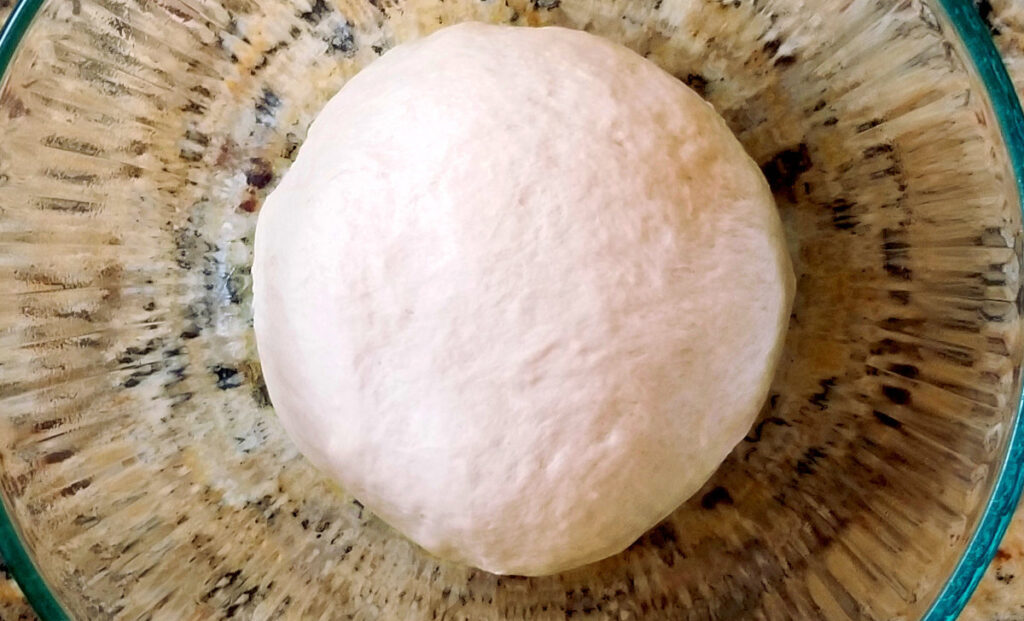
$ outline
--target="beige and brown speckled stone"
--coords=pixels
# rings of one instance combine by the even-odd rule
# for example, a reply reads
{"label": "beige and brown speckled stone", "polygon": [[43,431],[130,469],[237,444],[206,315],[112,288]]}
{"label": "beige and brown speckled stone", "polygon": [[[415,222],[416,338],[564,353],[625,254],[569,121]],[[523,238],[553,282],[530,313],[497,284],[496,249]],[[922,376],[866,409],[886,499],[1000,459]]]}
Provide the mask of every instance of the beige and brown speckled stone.
{"label": "beige and brown speckled stone", "polygon": [[[65,605],[81,618],[418,618],[475,619],[874,618],[915,617],[926,607],[961,550],[991,482],[1017,385],[1021,348],[1018,311],[1021,224],[991,117],[939,19],[923,2],[769,1],[412,0],[401,2],[229,0],[49,1],[0,100],[0,287],[0,452],[3,489],[46,576]],[[502,578],[434,561],[385,527],[298,458],[268,408],[251,345],[247,302],[249,241],[258,202],[288,162],[319,105],[357,69],[397,42],[466,17],[528,25],[554,23],[591,30],[631,46],[706,94],[771,178],[789,231],[801,287],[785,360],[764,417],[703,492],[620,556],[581,570],[541,579]]]}
{"label": "beige and brown speckled stone", "polygon": [[[0,620],[7,621],[36,621],[36,617],[31,607],[27,602],[23,593],[6,566],[4,560],[0,556]],[[5,21],[13,8],[13,2],[9,0],[0,0],[0,24]]]}
{"label": "beige and brown speckled stone", "polygon": [[[994,560],[961,617],[965,621],[1015,621],[1024,618],[1024,510],[1018,508],[1017,515],[1011,524]],[[998,49],[1020,96],[1024,91],[1024,4],[1016,0],[993,0],[989,3],[980,3],[981,13],[988,23]]]}

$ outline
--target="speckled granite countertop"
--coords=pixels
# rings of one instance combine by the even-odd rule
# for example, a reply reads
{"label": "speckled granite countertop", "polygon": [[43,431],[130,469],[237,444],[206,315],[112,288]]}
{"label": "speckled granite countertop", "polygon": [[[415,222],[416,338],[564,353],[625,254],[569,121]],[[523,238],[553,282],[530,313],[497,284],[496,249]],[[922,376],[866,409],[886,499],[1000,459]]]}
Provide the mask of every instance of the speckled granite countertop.
{"label": "speckled granite countertop", "polygon": [[[1024,510],[1020,509],[983,580],[961,618],[970,621],[1024,621]],[[1020,0],[974,0],[988,23],[1019,93],[1024,93],[1024,3]],[[11,577],[2,559],[0,559],[0,621],[31,621],[37,619],[18,586]],[[0,0],[0,23],[5,19],[13,3],[9,0]]]}
{"label": "speckled granite countertop", "polygon": [[[1016,518],[1011,524],[993,562],[961,617],[964,621],[1005,621],[1024,620],[1024,509],[1019,504]],[[1024,94],[1024,4],[1019,0],[974,0],[988,24],[1019,94]]]}
{"label": "speckled granite countertop", "polygon": [[31,608],[25,600],[21,591],[8,572],[5,564],[0,560],[0,621],[28,621],[37,619]]}

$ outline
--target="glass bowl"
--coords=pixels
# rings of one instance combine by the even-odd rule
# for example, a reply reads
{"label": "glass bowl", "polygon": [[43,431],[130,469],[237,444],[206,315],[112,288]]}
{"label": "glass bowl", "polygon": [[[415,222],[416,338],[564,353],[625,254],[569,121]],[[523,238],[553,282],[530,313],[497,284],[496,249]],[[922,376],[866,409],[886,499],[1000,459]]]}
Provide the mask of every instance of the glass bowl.
{"label": "glass bowl", "polygon": [[[951,618],[961,608],[991,557],[1020,493],[1024,437],[1020,432],[1022,185],[1024,126],[1018,103],[985,29],[967,1],[747,0],[21,0],[0,35],[0,450],[0,548],[32,603],[45,619],[882,619]],[[525,26],[552,24],[584,29],[630,46],[703,94],[719,110],[770,180],[785,223],[799,287],[783,361],[760,420],[704,489],[622,554],[581,569],[543,578],[500,576],[435,560],[394,532],[300,458],[273,415],[252,343],[249,270],[253,227],[262,200],[288,167],[314,114],[345,80],[397,43],[468,19]]]}

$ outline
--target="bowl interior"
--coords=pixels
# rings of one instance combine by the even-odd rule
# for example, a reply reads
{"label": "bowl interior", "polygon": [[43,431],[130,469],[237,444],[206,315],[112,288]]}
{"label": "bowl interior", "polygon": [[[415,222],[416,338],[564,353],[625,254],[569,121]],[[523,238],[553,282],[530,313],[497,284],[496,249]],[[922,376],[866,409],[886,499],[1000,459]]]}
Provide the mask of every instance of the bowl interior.
{"label": "bowl interior", "polygon": [[[796,0],[405,0],[45,0],[9,68],[0,96],[0,480],[8,510],[50,593],[70,615],[83,618],[432,618],[461,619],[666,618],[915,618],[926,612],[963,554],[997,479],[1016,417],[1021,357],[1020,287],[1021,217],[1011,165],[987,92],[944,14],[928,3],[823,0],[810,7]],[[261,201],[286,169],[319,107],[359,69],[401,42],[465,19],[529,26],[553,24],[589,30],[631,47],[702,93],[720,111],[774,187],[798,276],[798,291],[783,361],[760,420],[702,491],[621,555],[575,571],[543,578],[502,577],[434,560],[387,527],[298,456],[272,413],[253,344],[249,298],[252,232]]]}

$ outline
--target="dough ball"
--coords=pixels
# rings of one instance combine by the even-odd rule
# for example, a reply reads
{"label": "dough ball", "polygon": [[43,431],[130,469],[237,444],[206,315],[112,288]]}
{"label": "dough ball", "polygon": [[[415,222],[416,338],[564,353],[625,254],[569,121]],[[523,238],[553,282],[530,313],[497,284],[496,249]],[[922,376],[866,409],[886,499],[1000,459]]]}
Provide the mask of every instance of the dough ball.
{"label": "dough ball", "polygon": [[623,47],[582,32],[463,24],[397,47],[349,81],[315,119],[297,160],[259,213],[254,267],[255,331],[268,389],[280,420],[304,454],[390,525],[438,556],[497,573],[539,575],[572,568],[619,552],[699,489],[750,427],[765,397],[782,342],[793,292],[793,278],[776,209],[764,177],[711,106],[675,78]]}

